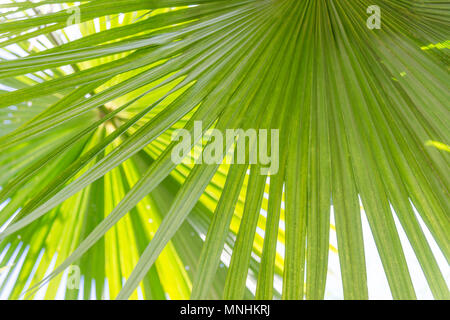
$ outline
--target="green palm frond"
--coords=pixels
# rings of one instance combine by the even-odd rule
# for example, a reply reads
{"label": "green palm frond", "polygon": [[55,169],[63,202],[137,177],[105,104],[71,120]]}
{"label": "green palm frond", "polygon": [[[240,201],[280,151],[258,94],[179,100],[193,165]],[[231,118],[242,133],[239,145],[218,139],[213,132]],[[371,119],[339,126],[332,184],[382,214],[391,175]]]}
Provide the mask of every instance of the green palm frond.
{"label": "green palm frond", "polygon": [[[449,145],[448,49],[450,6],[444,1],[344,0],[88,0],[76,3],[59,0],[24,1],[0,1],[0,294],[11,299],[39,297],[38,290],[49,300],[59,296],[62,289],[67,300],[82,294],[69,285],[75,265],[81,274],[83,298],[206,299],[324,299],[329,272],[328,255],[338,255],[344,299],[368,299],[369,295],[363,219],[367,218],[393,299],[413,299],[417,296],[399,231],[404,231],[435,299],[450,299],[445,273],[425,234],[431,234],[447,264],[450,258]],[[261,175],[261,164],[175,164],[170,156],[178,143],[171,138],[176,129],[184,128],[193,134],[196,121],[202,121],[204,134],[210,129],[279,129],[278,172]],[[371,29],[366,26],[371,4],[381,9],[381,29]],[[197,151],[205,142],[199,138],[189,146]],[[337,248],[330,244],[330,233],[336,233]]]}

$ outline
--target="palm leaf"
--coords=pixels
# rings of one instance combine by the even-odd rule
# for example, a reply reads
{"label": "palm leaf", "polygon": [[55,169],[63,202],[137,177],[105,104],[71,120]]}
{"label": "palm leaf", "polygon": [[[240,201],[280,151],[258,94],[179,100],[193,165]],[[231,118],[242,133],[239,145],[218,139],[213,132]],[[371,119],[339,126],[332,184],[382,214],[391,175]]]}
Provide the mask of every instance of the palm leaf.
{"label": "palm leaf", "polygon": [[[0,10],[0,250],[0,293],[6,298],[53,298],[236,299],[324,299],[332,266],[328,264],[330,255],[338,255],[344,299],[366,299],[371,297],[367,260],[367,236],[373,237],[391,293],[394,299],[413,299],[418,296],[402,233],[411,247],[435,299],[450,299],[445,275],[449,267],[439,262],[439,254],[449,264],[449,171],[448,48],[450,8],[446,2],[379,0],[382,28],[370,30],[366,25],[370,1],[218,0],[120,1],[92,0],[77,4],[56,0],[34,2],[3,1]],[[279,129],[279,171],[261,175],[261,164],[174,164],[171,155],[178,142],[170,140],[175,129],[184,128],[194,135],[196,121],[202,121],[204,134],[210,129]],[[80,268],[81,289],[70,287],[72,266]],[[209,145],[197,135],[190,145],[194,151]],[[334,231],[337,237],[337,251],[329,242]],[[370,226],[369,235],[363,225],[366,218]],[[223,152],[237,146],[225,144]]]}

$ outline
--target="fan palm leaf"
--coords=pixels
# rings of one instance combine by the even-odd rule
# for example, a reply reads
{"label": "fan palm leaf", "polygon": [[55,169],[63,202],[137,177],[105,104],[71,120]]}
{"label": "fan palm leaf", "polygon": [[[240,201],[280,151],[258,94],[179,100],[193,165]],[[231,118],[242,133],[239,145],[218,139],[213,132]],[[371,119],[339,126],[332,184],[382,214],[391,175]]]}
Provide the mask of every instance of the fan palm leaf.
{"label": "fan palm leaf", "polygon": [[[427,238],[429,232],[449,263],[449,146],[448,74],[449,4],[437,1],[376,1],[382,13],[380,30],[366,27],[371,1],[307,0],[144,0],[88,0],[76,3],[59,0],[8,2],[0,6],[0,187],[0,280],[0,293],[11,299],[39,297],[38,291],[50,300],[63,293],[64,298],[227,299],[324,299],[331,253],[338,255],[344,299],[368,299],[369,292],[363,221],[366,217],[394,299],[417,298],[399,229],[403,230],[435,299],[450,299],[445,275]],[[192,134],[199,120],[204,134],[210,129],[274,129],[279,131],[278,172],[261,173],[261,164],[212,164],[174,163],[171,156],[178,143],[171,136],[182,127]],[[74,265],[80,269],[83,292],[68,286]],[[195,135],[190,147],[198,151],[208,143]],[[333,232],[337,238],[337,249],[329,243]]]}

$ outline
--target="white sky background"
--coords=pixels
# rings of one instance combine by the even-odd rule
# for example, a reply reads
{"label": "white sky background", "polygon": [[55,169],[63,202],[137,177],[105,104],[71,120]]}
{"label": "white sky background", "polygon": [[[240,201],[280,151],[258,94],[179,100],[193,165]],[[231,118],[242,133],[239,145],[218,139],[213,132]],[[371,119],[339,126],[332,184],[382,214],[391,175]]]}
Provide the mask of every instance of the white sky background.
{"label": "white sky background", "polygon": [[[386,277],[364,211],[361,210],[365,246],[366,264],[368,277],[369,299],[392,299]],[[421,268],[405,234],[394,212],[394,217],[414,286],[418,299],[433,299],[432,295]],[[343,297],[338,255],[330,250],[329,259],[329,269],[326,288],[326,299],[342,299]],[[447,282],[450,287],[450,269],[445,258],[416,210],[416,215]],[[12,288],[27,252],[27,248],[24,253],[14,264],[8,262],[14,270],[13,276],[9,280],[4,290],[0,294],[0,299],[5,299]],[[17,45],[11,45],[6,48],[17,55],[11,54],[0,48],[0,58],[9,60],[29,55]],[[32,40],[30,44],[41,50],[54,47],[46,37],[41,36]],[[77,26],[71,26],[64,29],[69,39],[67,39],[60,33],[61,38],[66,41],[70,41],[80,38],[81,34]],[[227,247],[222,256],[223,265],[228,266],[230,258],[231,249]],[[337,248],[336,232],[330,228],[330,243]],[[58,298],[63,298],[67,271],[61,283]],[[254,292],[256,284],[250,276],[247,282],[249,288]],[[277,290],[281,292],[282,280],[278,277],[274,283]],[[0,264],[8,250],[18,251],[17,248],[7,248],[0,255]],[[0,0],[0,13],[8,11],[1,8],[2,4],[12,2],[7,0]],[[284,257],[284,246],[280,243],[277,248],[280,254]],[[0,286],[5,280],[6,272],[0,272]],[[44,296],[45,286],[38,294],[36,298],[41,300]],[[50,12],[50,5],[40,7],[42,12]],[[53,270],[56,259],[56,254],[49,269],[48,274]],[[53,12],[60,11],[60,5],[52,5]],[[0,84],[0,89],[10,91],[15,90]],[[82,289],[85,284],[82,278],[80,285],[80,298],[82,295]],[[334,226],[334,217],[333,208],[331,208],[331,222]],[[257,232],[264,237],[264,230],[258,229]],[[95,283],[91,283],[92,292],[95,293]],[[34,11],[26,10],[30,15],[34,15]],[[7,203],[0,204],[0,211]],[[98,29],[98,21],[94,21],[96,29]],[[280,227],[284,230],[284,223],[280,223]],[[15,260],[16,256],[12,255],[11,262]],[[261,214],[265,216],[266,212],[262,209]],[[0,227],[0,232],[7,226]],[[39,258],[35,266],[37,269]],[[138,294],[142,299],[142,292]],[[24,16],[14,15],[19,18]],[[0,38],[0,43],[5,40]],[[104,298],[109,299],[108,294]],[[123,19],[122,15],[119,20]]]}

